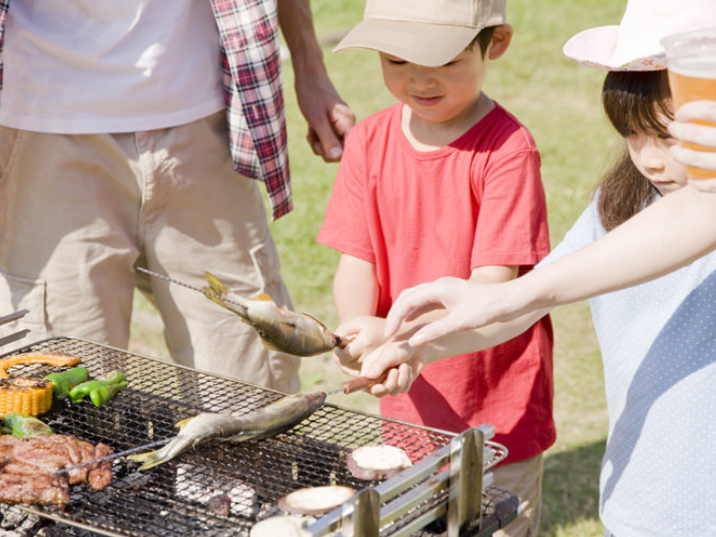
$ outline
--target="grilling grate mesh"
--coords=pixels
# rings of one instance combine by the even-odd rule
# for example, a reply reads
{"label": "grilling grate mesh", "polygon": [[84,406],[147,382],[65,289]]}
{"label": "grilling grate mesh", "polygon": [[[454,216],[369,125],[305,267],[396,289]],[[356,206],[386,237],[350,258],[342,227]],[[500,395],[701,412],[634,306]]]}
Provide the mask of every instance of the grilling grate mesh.
{"label": "grilling grate mesh", "polygon": [[[287,433],[268,439],[237,444],[209,442],[169,462],[142,473],[136,471],[136,464],[118,458],[113,465],[114,478],[111,486],[99,492],[83,485],[71,487],[71,501],[62,511],[52,506],[22,507],[28,511],[101,534],[138,536],[245,535],[258,520],[277,514],[276,500],[289,492],[304,487],[334,484],[348,485],[358,490],[377,483],[356,480],[345,468],[345,456],[351,449],[365,444],[382,443],[401,446],[416,462],[450,442],[453,435],[389,420],[327,404]],[[103,442],[120,451],[176,434],[175,423],[203,411],[243,413],[260,408],[280,398],[282,394],[251,385],[233,381],[79,339],[56,338],[32,344],[16,352],[61,351],[80,356],[91,377],[97,377],[114,370],[122,370],[130,384],[108,403],[98,408],[87,401],[77,404],[61,401],[55,403],[51,411],[41,417],[56,433],[69,434],[94,443]],[[43,364],[11,367],[10,374],[41,377],[56,369]],[[226,516],[215,513],[210,504],[211,499],[223,495],[230,499],[230,513]]]}

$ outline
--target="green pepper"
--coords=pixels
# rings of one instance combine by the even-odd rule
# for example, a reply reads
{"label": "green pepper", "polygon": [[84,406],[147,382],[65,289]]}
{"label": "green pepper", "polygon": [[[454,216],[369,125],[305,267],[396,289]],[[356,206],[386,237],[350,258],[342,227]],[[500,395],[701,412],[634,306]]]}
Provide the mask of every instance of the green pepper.
{"label": "green pepper", "polygon": [[14,412],[5,415],[3,419],[7,432],[18,437],[29,437],[41,434],[54,434],[51,428],[41,421],[33,416],[27,416]]}
{"label": "green pepper", "polygon": [[53,393],[56,398],[66,398],[72,388],[86,381],[88,377],[88,369],[81,367],[75,367],[62,372],[52,373],[43,378],[52,382],[53,386]]}
{"label": "green pepper", "polygon": [[89,396],[94,405],[98,407],[110,400],[115,394],[129,384],[124,379],[124,374],[120,371],[114,371],[99,379],[84,382],[72,388],[69,393],[70,399],[75,403],[82,401],[87,396]]}

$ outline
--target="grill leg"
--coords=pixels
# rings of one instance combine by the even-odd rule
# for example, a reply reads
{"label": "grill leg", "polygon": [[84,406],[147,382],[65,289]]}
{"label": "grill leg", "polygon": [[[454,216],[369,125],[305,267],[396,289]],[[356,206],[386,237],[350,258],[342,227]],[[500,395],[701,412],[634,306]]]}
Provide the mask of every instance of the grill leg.
{"label": "grill leg", "polygon": [[375,490],[371,488],[360,491],[350,500],[343,506],[344,512],[342,523],[343,533],[344,537],[379,537],[380,529],[380,494]]}
{"label": "grill leg", "polygon": [[471,428],[459,436],[452,439],[450,451],[450,482],[448,504],[448,537],[459,537],[461,529],[467,525],[475,522],[479,524],[482,509],[483,459],[485,440],[484,432],[478,428]]}

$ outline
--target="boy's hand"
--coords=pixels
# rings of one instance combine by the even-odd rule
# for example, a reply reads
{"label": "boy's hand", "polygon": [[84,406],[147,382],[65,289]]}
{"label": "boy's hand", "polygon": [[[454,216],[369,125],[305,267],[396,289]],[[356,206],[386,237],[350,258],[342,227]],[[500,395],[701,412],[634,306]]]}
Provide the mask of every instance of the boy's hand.
{"label": "boy's hand", "polygon": [[378,378],[385,370],[390,370],[387,378],[381,383],[372,385],[367,391],[378,398],[387,395],[395,395],[399,393],[406,393],[427,363],[421,348],[413,347],[403,338],[388,341],[379,347],[365,355],[362,360],[361,375],[371,378]]}
{"label": "boy's hand", "polygon": [[356,376],[361,367],[362,356],[384,343],[386,339],[384,335],[385,319],[371,316],[360,316],[343,323],[334,332],[348,343],[344,348],[336,348],[333,353],[338,365],[344,372]]}

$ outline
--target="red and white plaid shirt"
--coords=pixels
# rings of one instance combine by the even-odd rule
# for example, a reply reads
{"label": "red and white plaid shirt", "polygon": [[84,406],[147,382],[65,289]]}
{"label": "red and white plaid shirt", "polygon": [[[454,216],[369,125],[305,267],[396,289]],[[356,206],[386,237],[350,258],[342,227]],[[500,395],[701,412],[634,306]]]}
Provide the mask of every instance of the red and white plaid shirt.
{"label": "red and white plaid shirt", "polygon": [[[274,219],[286,214],[292,210],[286,130],[280,68],[278,16],[276,0],[210,0],[221,36],[221,52],[231,151],[235,170],[241,174],[264,182],[272,205],[272,215]],[[0,0],[0,56],[3,48],[5,26],[10,0]],[[2,88],[3,66],[0,60],[0,89]]]}

